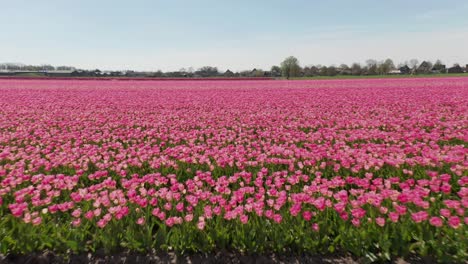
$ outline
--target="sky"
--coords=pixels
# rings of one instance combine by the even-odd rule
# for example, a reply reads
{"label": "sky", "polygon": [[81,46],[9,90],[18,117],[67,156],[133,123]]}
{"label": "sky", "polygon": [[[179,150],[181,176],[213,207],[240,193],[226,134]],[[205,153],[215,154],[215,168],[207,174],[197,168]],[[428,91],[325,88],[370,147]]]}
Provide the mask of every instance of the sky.
{"label": "sky", "polygon": [[468,64],[468,1],[440,0],[329,0],[325,1],[305,0],[238,0],[234,1],[212,0],[185,1],[179,0],[127,0],[82,0],[78,1],[60,0],[0,0],[0,62],[16,62],[31,64],[69,65],[84,69],[121,70],[129,69],[151,71],[157,70],[172,71],[190,67],[215,66],[222,70],[245,70],[255,68],[268,69],[273,65],[278,65],[287,56],[296,56],[302,65],[339,65],[343,63],[364,62],[370,58],[380,60],[392,58],[396,64],[415,58],[421,60],[440,60],[449,65],[455,63]]}

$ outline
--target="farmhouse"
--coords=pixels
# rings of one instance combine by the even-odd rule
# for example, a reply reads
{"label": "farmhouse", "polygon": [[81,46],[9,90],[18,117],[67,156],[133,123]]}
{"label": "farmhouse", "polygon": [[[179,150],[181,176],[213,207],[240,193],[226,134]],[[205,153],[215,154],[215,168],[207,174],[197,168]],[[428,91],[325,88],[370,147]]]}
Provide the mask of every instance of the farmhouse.
{"label": "farmhouse", "polygon": [[405,65],[401,67],[400,66],[399,70],[401,74],[409,74],[411,73],[411,69],[406,65]]}
{"label": "farmhouse", "polygon": [[458,65],[455,65],[452,67],[448,69],[448,73],[462,73],[464,72],[462,67],[461,66],[457,64]]}
{"label": "farmhouse", "polygon": [[225,70],[227,71],[222,75],[225,77],[234,77],[235,75],[232,71],[228,69],[229,70]]}
{"label": "farmhouse", "polygon": [[267,73],[262,70],[254,68],[249,74],[250,77],[261,77],[268,76],[265,74]]}
{"label": "farmhouse", "polygon": [[446,65],[440,64],[435,64],[431,70],[431,73],[437,74],[441,73],[445,73],[447,72]]}
{"label": "farmhouse", "polygon": [[257,74],[258,71],[255,67],[250,73],[249,75],[252,77],[255,77]]}
{"label": "farmhouse", "polygon": [[416,69],[416,73],[419,74],[426,74],[431,72],[432,67],[430,63],[426,61],[423,61],[420,66]]}

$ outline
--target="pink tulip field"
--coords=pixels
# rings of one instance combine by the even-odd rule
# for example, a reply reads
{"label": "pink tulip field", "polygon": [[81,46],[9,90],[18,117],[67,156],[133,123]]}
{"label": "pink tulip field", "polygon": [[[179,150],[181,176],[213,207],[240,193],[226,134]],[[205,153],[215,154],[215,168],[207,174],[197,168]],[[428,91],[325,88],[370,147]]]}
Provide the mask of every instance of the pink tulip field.
{"label": "pink tulip field", "polygon": [[123,250],[139,251],[212,252],[230,250],[248,253],[303,253],[318,254],[341,253],[376,261],[411,255],[430,256],[442,261],[465,261],[468,257],[468,78],[418,78],[414,79],[379,79],[283,81],[279,80],[201,81],[0,80],[0,253],[23,253],[51,250],[55,252],[91,252],[101,249],[111,252]]}

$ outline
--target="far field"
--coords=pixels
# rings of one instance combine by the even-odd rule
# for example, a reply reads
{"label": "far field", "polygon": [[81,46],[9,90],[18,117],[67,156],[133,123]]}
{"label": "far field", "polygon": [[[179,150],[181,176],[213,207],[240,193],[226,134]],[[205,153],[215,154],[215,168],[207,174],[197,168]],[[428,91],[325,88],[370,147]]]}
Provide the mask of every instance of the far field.
{"label": "far field", "polygon": [[303,77],[302,77],[292,78],[298,80],[303,80],[324,79],[322,80],[331,79],[378,79],[397,78],[395,79],[402,78],[449,78],[464,77],[468,77],[468,73],[460,73],[458,74],[430,74],[424,75],[426,74],[410,75],[361,75],[357,76],[353,75],[347,75],[325,76]]}

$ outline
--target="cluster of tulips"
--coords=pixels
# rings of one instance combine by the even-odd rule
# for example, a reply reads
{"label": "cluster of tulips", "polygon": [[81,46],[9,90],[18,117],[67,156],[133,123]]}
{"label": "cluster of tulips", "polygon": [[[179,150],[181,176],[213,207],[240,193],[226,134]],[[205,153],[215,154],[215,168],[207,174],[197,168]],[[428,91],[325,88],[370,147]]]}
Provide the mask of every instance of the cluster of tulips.
{"label": "cluster of tulips", "polygon": [[244,252],[293,251],[317,253],[346,252],[376,260],[411,254],[432,255],[442,260],[453,261],[467,259],[468,217],[466,211],[468,204],[468,79],[460,78],[438,79],[338,80],[334,81],[153,81],[83,81],[0,80],[0,244],[0,253],[23,252],[48,249],[59,251],[90,251],[102,248],[110,251],[124,249],[142,251],[154,249],[186,251],[240,250]]}

